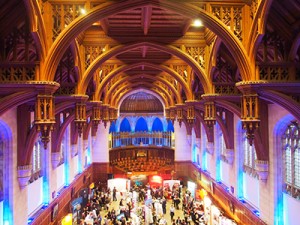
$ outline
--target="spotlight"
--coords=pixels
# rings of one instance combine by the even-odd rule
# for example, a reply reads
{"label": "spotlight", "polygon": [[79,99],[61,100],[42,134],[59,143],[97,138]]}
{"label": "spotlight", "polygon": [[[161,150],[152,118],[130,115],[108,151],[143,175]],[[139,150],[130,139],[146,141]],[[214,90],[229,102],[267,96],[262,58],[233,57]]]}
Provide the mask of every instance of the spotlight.
{"label": "spotlight", "polygon": [[83,8],[81,8],[80,11],[81,14],[84,15],[87,13],[85,9]]}
{"label": "spotlight", "polygon": [[199,19],[195,19],[193,23],[193,26],[198,27],[202,27],[203,25],[202,21]]}

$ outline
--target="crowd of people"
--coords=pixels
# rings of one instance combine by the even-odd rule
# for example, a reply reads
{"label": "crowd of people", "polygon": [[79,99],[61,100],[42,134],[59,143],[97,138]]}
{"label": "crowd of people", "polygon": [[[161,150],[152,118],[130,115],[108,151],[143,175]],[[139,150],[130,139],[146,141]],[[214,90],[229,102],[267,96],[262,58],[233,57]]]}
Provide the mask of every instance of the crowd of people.
{"label": "crowd of people", "polygon": [[[86,206],[82,208],[81,213],[80,220],[78,224],[83,225],[166,225],[185,225],[190,224],[201,225],[205,225],[207,221],[204,214],[204,209],[202,204],[196,203],[189,190],[183,188],[179,185],[173,186],[172,190],[168,187],[152,187],[148,184],[144,186],[139,186],[135,185],[129,190],[125,192],[120,192],[115,186],[111,191],[109,188],[97,186],[92,190],[92,194]],[[166,207],[168,203],[170,207]]]}

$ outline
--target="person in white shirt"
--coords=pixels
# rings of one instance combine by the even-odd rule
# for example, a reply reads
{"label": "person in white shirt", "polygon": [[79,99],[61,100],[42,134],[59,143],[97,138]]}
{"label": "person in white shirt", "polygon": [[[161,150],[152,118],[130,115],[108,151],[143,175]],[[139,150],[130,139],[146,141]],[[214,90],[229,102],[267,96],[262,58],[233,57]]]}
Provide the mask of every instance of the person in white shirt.
{"label": "person in white shirt", "polygon": [[159,220],[159,225],[166,225],[167,223],[166,219],[163,217]]}

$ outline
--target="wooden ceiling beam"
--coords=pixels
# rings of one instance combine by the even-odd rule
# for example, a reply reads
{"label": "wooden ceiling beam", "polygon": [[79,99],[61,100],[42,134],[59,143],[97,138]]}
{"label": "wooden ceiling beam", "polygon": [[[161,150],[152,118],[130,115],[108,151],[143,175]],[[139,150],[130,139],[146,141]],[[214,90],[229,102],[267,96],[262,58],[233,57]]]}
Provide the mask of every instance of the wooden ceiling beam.
{"label": "wooden ceiling beam", "polygon": [[147,35],[151,24],[152,8],[150,5],[148,6],[143,7],[142,12],[141,25],[145,36],[146,35]]}
{"label": "wooden ceiling beam", "polygon": [[103,18],[100,22],[102,28],[105,34],[108,35],[109,27],[108,19],[106,17],[104,20]]}

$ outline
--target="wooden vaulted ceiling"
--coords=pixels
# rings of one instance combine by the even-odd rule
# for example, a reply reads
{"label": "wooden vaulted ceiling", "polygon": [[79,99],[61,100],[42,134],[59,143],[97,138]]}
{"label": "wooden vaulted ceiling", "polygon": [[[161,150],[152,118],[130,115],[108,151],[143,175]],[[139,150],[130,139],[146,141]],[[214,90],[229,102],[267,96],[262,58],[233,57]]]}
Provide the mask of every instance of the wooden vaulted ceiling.
{"label": "wooden vaulted ceiling", "polygon": [[[60,96],[68,94],[76,94],[82,90],[92,100],[100,100],[108,104],[112,104],[111,99],[118,104],[122,96],[137,89],[144,89],[160,95],[166,105],[170,106],[183,103],[187,100],[201,100],[201,95],[206,94],[202,76],[206,76],[209,85],[214,87],[210,90],[219,91],[223,95],[227,94],[220,89],[227,85],[233,90],[226,98],[239,107],[241,92],[235,87],[236,83],[243,80],[242,75],[233,51],[228,46],[222,36],[218,36],[205,26],[194,28],[192,18],[168,7],[160,6],[160,1],[150,1],[146,4],[139,4],[111,14],[88,24],[76,34],[76,39],[70,41],[68,46],[55,70],[54,80],[60,84],[60,88],[54,93],[57,97],[56,103],[66,100]],[[18,61],[38,64],[46,59],[47,51],[51,51],[51,46],[60,33],[80,16],[80,8],[72,8],[76,1],[38,0],[34,7],[28,0],[0,1],[0,37],[3,45],[0,45],[2,65]],[[287,53],[294,47],[296,52],[291,60],[299,62],[299,20],[300,10],[299,1],[289,0],[283,2],[279,0],[270,1],[264,28],[265,35],[261,40],[257,39],[257,48],[253,57],[259,65],[265,63],[267,59],[272,62],[285,59]],[[217,7],[212,10],[216,18],[221,17],[225,11],[233,5],[252,8],[258,5],[259,1],[255,0],[197,1],[184,1],[193,4],[193,8],[205,9],[210,2],[210,7],[223,6],[220,12]],[[136,47],[128,48],[105,59],[95,70],[85,89],[81,83],[86,71],[96,58],[117,47],[137,44]],[[65,23],[58,31],[54,31],[55,23],[46,15],[59,12],[63,10],[69,11],[65,15]],[[82,7],[89,5],[88,15],[96,5],[107,4],[113,1],[96,0],[77,3]],[[23,12],[31,12],[35,6],[42,13],[37,22]],[[205,75],[195,72],[195,68],[188,64],[186,59],[192,58],[198,63],[198,67],[204,71]],[[24,35],[15,42],[11,42],[13,35],[17,35],[16,30],[24,30],[25,34],[32,32],[31,37]],[[246,34],[243,39],[239,37],[245,46],[250,45],[251,40],[246,40],[245,36],[249,34],[248,27],[242,27],[242,32]],[[191,53],[189,46],[197,46],[206,49],[204,53]],[[126,68],[115,74],[107,81],[105,76],[121,67]],[[0,94],[4,96],[15,91],[1,88]],[[176,49],[185,53],[185,61],[176,54]],[[45,30],[45,37],[36,35],[40,30],[43,25]],[[202,59],[193,56],[205,55],[207,64],[202,65]],[[287,95],[296,93],[298,87],[289,89]],[[275,87],[282,92],[287,91],[286,88]],[[77,12],[75,17],[71,18],[72,10]],[[169,70],[175,71],[180,76],[176,77]],[[265,52],[264,42],[269,46]],[[99,86],[101,80],[105,80],[104,84]],[[23,44],[29,40],[30,45]],[[44,47],[43,42],[49,42]],[[211,60],[208,54],[213,54]]]}
{"label": "wooden vaulted ceiling", "polygon": [[[180,46],[180,39],[189,32],[192,37],[190,41],[194,43],[201,43],[204,47],[205,43],[204,37],[205,27],[193,28],[191,25],[191,20],[175,12],[152,6],[153,5],[146,5],[148,6],[135,8],[110,16],[95,23],[84,32],[84,36],[80,40],[83,45],[96,45],[102,42],[103,50],[106,51],[105,42],[112,47],[115,45],[139,42],[152,42],[165,45],[170,45],[177,42]],[[162,71],[159,67],[161,65],[168,65],[173,63],[177,64],[184,63],[179,58],[161,49],[145,45],[140,46],[129,50],[113,57],[107,61],[107,64],[114,63],[125,65],[139,64],[139,67],[134,67],[118,75],[119,79],[126,77],[130,78],[130,83],[135,84],[134,89],[143,88],[149,90],[149,86],[155,86],[160,85],[166,88],[166,86],[155,78],[157,76],[170,77],[167,73]],[[182,99],[186,100],[185,94],[182,90]],[[175,94],[171,93],[174,99],[176,99]],[[154,79],[150,79],[151,75]],[[101,100],[104,101],[104,96]],[[150,63],[152,66],[148,66]],[[199,92],[203,93],[203,90]]]}

